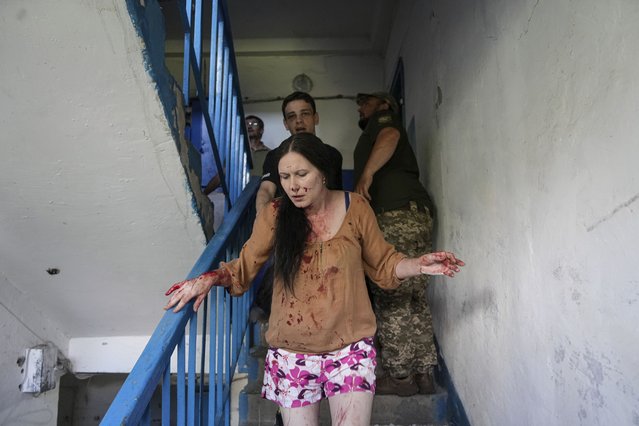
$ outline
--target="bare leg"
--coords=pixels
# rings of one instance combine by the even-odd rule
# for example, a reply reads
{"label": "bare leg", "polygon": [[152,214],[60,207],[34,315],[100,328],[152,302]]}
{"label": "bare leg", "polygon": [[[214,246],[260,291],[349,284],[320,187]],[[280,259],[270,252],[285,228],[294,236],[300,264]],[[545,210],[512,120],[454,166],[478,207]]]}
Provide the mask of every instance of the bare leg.
{"label": "bare leg", "polygon": [[319,426],[319,414],[320,402],[319,402],[302,407],[290,408],[286,408],[280,407],[280,409],[284,426]]}
{"label": "bare leg", "polygon": [[372,407],[374,395],[369,392],[351,392],[343,394],[339,394],[328,398],[331,414],[332,426],[369,426],[372,411]]}

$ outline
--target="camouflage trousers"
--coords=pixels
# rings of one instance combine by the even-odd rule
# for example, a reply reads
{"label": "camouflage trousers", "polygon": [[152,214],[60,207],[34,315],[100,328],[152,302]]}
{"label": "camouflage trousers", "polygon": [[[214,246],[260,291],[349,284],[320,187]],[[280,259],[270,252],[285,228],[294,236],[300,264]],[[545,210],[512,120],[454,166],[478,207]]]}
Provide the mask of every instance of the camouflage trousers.
{"label": "camouflage trousers", "polygon": [[[377,322],[377,337],[382,368],[392,377],[404,377],[416,373],[427,373],[429,366],[437,365],[437,359],[430,308],[427,301],[427,289],[428,277],[424,275],[405,280],[396,290],[384,290],[373,284],[369,286]],[[429,213],[423,209],[418,209],[416,203],[410,202],[411,210],[394,210],[376,214],[377,220],[386,240],[395,246],[397,250],[414,257],[431,251],[433,223]]]}

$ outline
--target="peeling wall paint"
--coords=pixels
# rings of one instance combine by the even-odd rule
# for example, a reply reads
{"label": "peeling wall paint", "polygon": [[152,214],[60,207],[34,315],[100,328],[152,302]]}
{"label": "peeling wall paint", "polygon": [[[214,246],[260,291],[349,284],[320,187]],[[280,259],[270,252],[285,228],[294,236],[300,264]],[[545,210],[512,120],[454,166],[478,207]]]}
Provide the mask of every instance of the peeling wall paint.
{"label": "peeling wall paint", "polygon": [[207,240],[213,237],[214,231],[214,220],[213,205],[201,190],[202,185],[197,170],[201,170],[199,154],[185,137],[186,113],[183,101],[181,89],[167,68],[165,62],[165,28],[163,15],[157,0],[127,0],[126,3],[134,26],[140,37],[143,48],[142,52],[145,60],[145,69],[153,80],[169,126],[172,134],[188,179],[186,183],[187,190],[192,191],[192,203],[194,210],[199,213]]}

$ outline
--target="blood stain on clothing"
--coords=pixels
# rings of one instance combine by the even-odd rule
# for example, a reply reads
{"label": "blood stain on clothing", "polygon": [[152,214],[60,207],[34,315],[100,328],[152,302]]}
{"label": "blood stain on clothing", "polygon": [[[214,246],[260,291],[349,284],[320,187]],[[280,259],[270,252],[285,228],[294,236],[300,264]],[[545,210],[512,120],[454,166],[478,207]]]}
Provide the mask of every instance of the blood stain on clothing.
{"label": "blood stain on clothing", "polygon": [[324,275],[326,279],[328,277],[331,275],[336,275],[339,271],[339,269],[335,266],[331,266],[328,270],[327,269]]}

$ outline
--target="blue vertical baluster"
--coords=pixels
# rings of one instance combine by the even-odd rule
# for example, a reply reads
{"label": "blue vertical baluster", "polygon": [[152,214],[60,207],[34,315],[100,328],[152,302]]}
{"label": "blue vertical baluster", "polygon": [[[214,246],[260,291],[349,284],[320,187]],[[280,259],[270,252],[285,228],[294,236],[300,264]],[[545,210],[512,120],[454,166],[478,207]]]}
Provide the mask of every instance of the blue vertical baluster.
{"label": "blue vertical baluster", "polygon": [[194,21],[192,26],[193,30],[193,46],[195,54],[195,59],[199,73],[199,74],[194,76],[195,80],[202,81],[202,62],[201,58],[202,52],[202,0],[195,0],[195,14]]}
{"label": "blue vertical baluster", "polygon": [[[217,59],[218,51],[217,46],[218,16],[219,7],[218,0],[212,0],[211,5],[211,18],[210,41],[209,68],[208,101],[208,107],[207,112],[213,128],[217,144],[217,138],[219,134],[219,128],[215,118],[215,109],[217,104],[216,91],[218,78],[217,67]],[[224,174],[223,171],[218,169],[218,173]]]}
{"label": "blue vertical baluster", "polygon": [[200,425],[204,424],[205,414],[204,393],[205,395],[205,372],[207,340],[208,297],[204,299],[202,306],[202,326],[200,356],[200,378],[198,390],[198,420],[197,424]]}
{"label": "blue vertical baluster", "polygon": [[218,312],[216,328],[216,342],[217,340],[216,349],[217,354],[216,373],[216,391],[217,395],[216,402],[216,413],[222,413],[222,404],[224,395],[223,392],[223,381],[224,361],[224,316],[227,314],[224,310],[224,301],[226,294],[220,286],[216,288],[217,293],[218,307]]}
{"label": "blue vertical baluster", "polygon": [[[223,95],[222,97],[223,79],[223,42],[224,22],[218,19],[217,28],[215,68],[216,79],[215,84],[215,112],[214,117],[216,141],[223,142],[222,125]],[[223,149],[222,150],[219,143],[218,145],[218,153],[223,164],[225,163],[225,153]],[[230,200],[225,189],[225,195],[228,205]],[[223,174],[227,174],[225,170]]]}
{"label": "blue vertical baluster", "polygon": [[215,94],[217,78],[217,67],[216,63],[217,47],[218,13],[218,0],[211,0],[211,18],[210,41],[209,66],[209,75],[208,94],[209,106],[208,111],[213,123],[214,132],[218,135],[218,130],[216,127],[214,118],[215,102]]}
{"label": "blue vertical baluster", "polygon": [[[227,124],[227,106],[228,102],[227,91],[228,84],[227,65],[227,53],[225,41],[223,37],[223,43],[222,76],[222,91],[221,104],[220,127],[220,134],[219,141],[220,155],[223,157],[225,165],[228,165],[227,159],[228,157],[228,143],[227,145],[228,138],[227,133],[228,129]],[[230,201],[229,194],[226,194],[229,201]]]}
{"label": "blue vertical baluster", "polygon": [[171,422],[170,421],[171,391],[170,374],[171,366],[169,361],[166,366],[163,374],[162,389],[162,426],[170,426]]}
{"label": "blue vertical baluster", "polygon": [[[197,334],[198,316],[196,312],[191,318],[189,325],[189,341],[188,366],[187,421],[189,425],[193,425],[197,424],[196,407],[196,380]],[[193,34],[193,47],[196,72],[194,72],[194,77],[197,83],[201,83],[202,79],[202,63],[201,59],[202,49],[202,0],[195,0],[194,20],[192,24]],[[201,92],[202,84],[196,84],[199,99],[203,101],[205,94]],[[206,109],[205,104],[201,104],[203,113]],[[209,141],[215,136],[209,133]]]}
{"label": "blue vertical baluster", "polygon": [[190,57],[189,53],[191,48],[191,39],[192,5],[191,0],[186,0],[185,3],[184,11],[188,25],[185,25],[184,44],[183,78],[183,93],[184,105],[189,105],[190,79]]}
{"label": "blue vertical baluster", "polygon": [[210,293],[211,303],[211,307],[209,315],[210,336],[211,348],[209,358],[209,402],[208,419],[209,423],[215,422],[216,406],[216,397],[217,393],[216,384],[217,377],[216,370],[216,366],[217,356],[216,358],[217,341],[216,337],[217,329],[218,302],[217,291],[217,287],[214,287]]}
{"label": "blue vertical baluster", "polygon": [[186,425],[186,410],[185,383],[185,336],[184,334],[178,345],[177,377],[177,425],[182,426]]}
{"label": "blue vertical baluster", "polygon": [[218,19],[217,24],[216,46],[215,67],[215,75],[216,73],[215,82],[215,115],[214,119],[215,125],[215,132],[217,136],[221,135],[221,121],[222,101],[223,65],[223,42],[224,22]]}
{"label": "blue vertical baluster", "polygon": [[224,410],[225,420],[228,413],[227,403],[230,395],[230,381],[231,359],[230,355],[232,338],[230,324],[232,312],[231,305],[233,298],[227,296],[225,300],[225,311],[226,313],[224,318],[225,324],[224,330],[225,338],[225,348],[224,346],[225,358],[224,383],[225,394],[224,403]]}
{"label": "blue vertical baluster", "polygon": [[188,389],[187,400],[187,423],[191,425],[195,424],[195,388],[196,378],[197,332],[197,324],[198,318],[197,313],[194,313],[190,319],[189,328],[188,368],[188,384],[187,391]]}
{"label": "blue vertical baluster", "polygon": [[235,123],[234,106],[234,97],[231,90],[232,89],[233,79],[232,75],[229,75],[229,100],[228,129],[228,136],[229,146],[231,147],[230,156],[230,162],[232,165],[232,172],[233,174],[231,178],[232,183],[231,190],[231,197],[234,202],[237,197],[236,190],[237,190],[238,162],[239,151],[234,139],[234,127]]}

